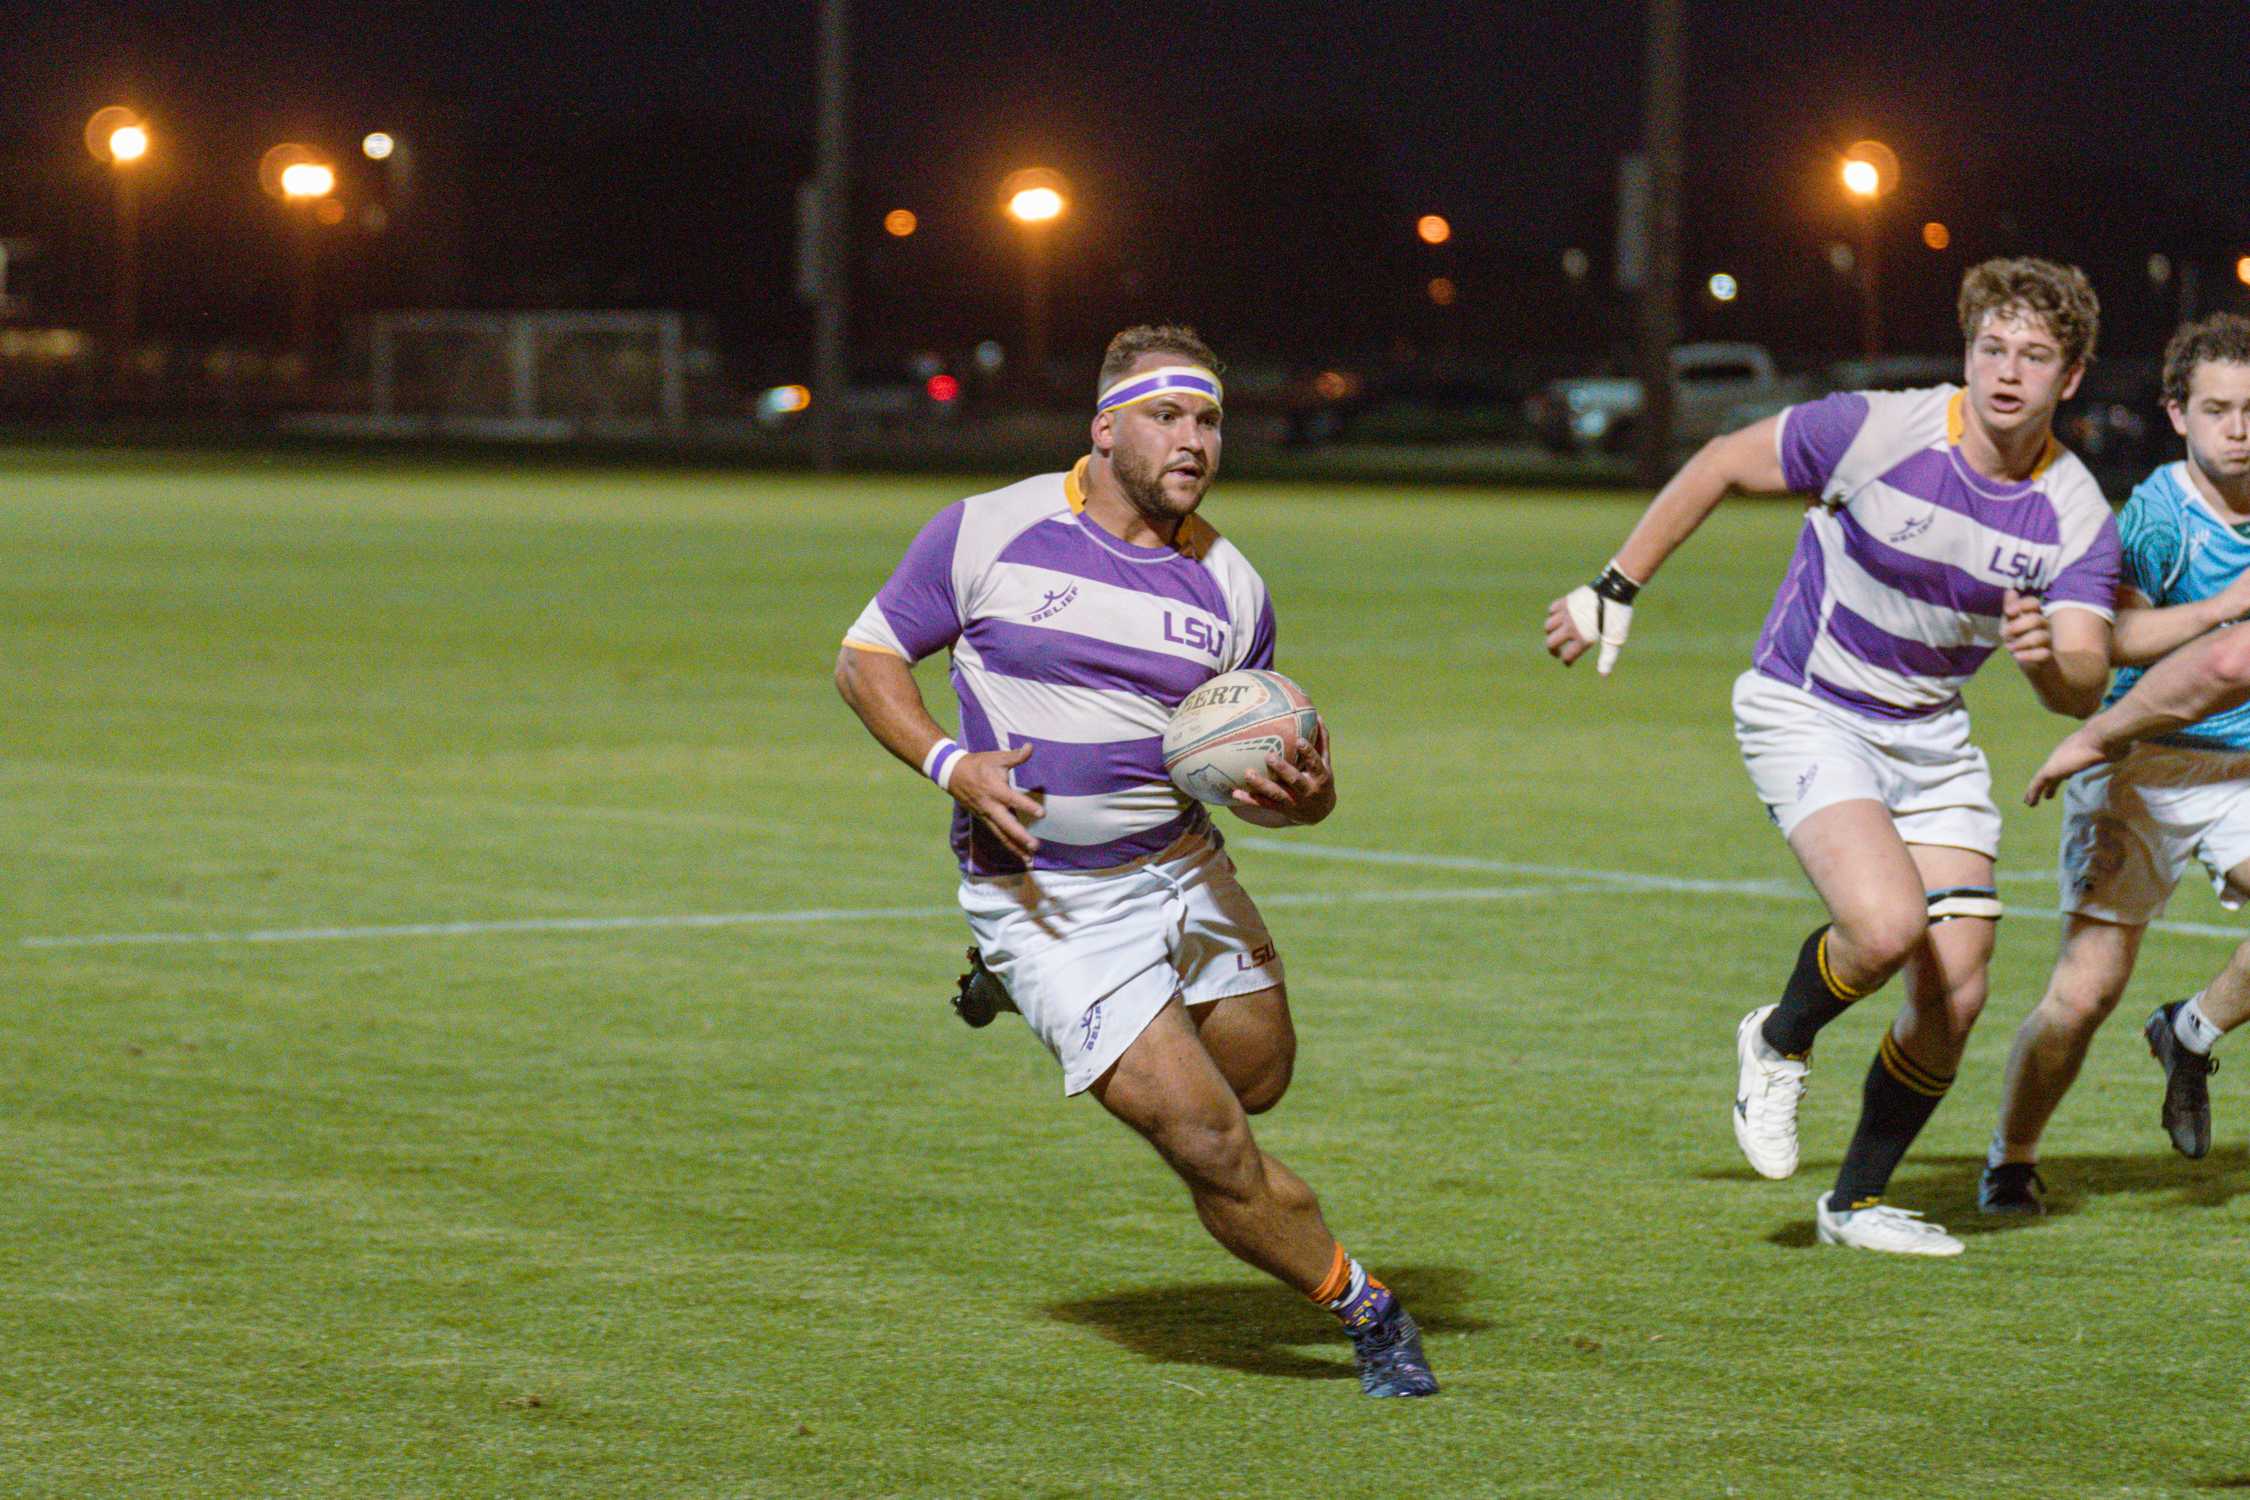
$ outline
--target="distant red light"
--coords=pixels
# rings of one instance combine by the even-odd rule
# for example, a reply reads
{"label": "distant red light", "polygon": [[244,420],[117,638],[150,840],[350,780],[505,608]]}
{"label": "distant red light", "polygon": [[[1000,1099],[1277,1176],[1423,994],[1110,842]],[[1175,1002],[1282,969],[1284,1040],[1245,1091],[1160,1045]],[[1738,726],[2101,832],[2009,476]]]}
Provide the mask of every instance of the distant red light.
{"label": "distant red light", "polygon": [[948,374],[939,374],[930,377],[926,383],[926,393],[931,400],[940,403],[950,403],[958,397],[960,390],[959,380]]}

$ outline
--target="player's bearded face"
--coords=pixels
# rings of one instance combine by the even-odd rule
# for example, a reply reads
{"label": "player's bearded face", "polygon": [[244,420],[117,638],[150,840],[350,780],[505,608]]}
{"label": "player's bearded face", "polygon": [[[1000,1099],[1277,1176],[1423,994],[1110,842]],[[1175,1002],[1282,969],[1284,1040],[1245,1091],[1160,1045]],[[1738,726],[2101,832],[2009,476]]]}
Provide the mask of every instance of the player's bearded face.
{"label": "player's bearded face", "polygon": [[2075,391],[2084,366],[2064,364],[2060,343],[2043,318],[2016,309],[2004,308],[1986,315],[1967,349],[1965,379],[1970,401],[1988,431],[2007,432],[2050,421],[2057,406]]}
{"label": "player's bearded face", "polygon": [[1112,469],[1120,487],[1136,510],[1153,519],[1177,519],[1193,513],[1216,476],[1220,449],[1218,411],[1207,402],[1194,398],[1161,399],[1120,412],[1113,431]]}
{"label": "player's bearded face", "polygon": [[2174,427],[2184,437],[2198,467],[2214,478],[2235,481],[2250,476],[2250,365],[2228,362],[2209,361],[2198,364],[2191,374],[2187,406],[2168,408]]}

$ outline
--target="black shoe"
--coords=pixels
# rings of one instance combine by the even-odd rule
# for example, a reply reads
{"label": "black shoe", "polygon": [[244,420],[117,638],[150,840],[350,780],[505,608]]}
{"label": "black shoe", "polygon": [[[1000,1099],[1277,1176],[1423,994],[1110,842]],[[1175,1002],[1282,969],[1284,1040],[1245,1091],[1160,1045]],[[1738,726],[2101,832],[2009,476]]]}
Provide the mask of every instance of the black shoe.
{"label": "black shoe", "polygon": [[972,1028],[981,1028],[989,1024],[1001,1010],[1014,1012],[1017,1008],[1002,982],[985,965],[979,950],[972,947],[966,951],[970,971],[958,977],[958,993],[951,1002],[960,1019]]}
{"label": "black shoe", "polygon": [[2218,1069],[2215,1059],[2192,1051],[2179,1042],[2174,1026],[2177,1012],[2185,1000],[2160,1007],[2147,1021],[2143,1033],[2152,1055],[2167,1075],[2160,1119],[2177,1151],[2194,1160],[2207,1155],[2213,1139],[2207,1078]]}
{"label": "black shoe", "polygon": [[2032,1163],[2004,1163],[1985,1168],[1979,1183],[1978,1204],[1980,1212],[1989,1215],[2013,1215],[2036,1216],[2044,1214],[2043,1196],[2046,1186]]}
{"label": "black shoe", "polygon": [[1390,1316],[1364,1332],[1351,1335],[1364,1394],[1376,1397],[1415,1397],[1436,1394],[1439,1388],[1423,1352],[1419,1327],[1403,1308],[1394,1306]]}

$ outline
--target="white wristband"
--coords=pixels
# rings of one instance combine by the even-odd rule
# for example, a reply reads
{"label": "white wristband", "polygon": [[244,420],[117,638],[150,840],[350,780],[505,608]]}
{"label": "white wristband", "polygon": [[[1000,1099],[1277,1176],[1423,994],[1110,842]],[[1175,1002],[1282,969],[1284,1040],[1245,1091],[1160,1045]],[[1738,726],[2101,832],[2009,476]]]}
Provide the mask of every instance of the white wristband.
{"label": "white wristband", "polygon": [[948,790],[951,777],[965,751],[952,738],[941,738],[928,751],[922,763],[922,773],[934,782],[940,789]]}

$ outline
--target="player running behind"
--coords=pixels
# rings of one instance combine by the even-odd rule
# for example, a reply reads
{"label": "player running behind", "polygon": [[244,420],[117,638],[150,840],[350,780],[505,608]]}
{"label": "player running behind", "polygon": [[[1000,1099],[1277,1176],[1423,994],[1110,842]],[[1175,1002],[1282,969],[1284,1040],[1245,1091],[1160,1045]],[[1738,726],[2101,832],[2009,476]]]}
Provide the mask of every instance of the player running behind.
{"label": "player running behind", "polygon": [[1998,259],[1971,268],[1962,281],[1957,311],[1966,347],[1964,387],[1831,394],[1708,443],[1659,493],[1601,577],[1550,606],[1546,645],[1567,664],[1596,644],[1605,674],[1625,641],[1634,595],[1731,490],[1811,496],[1800,541],[1733,700],[1738,738],[1752,782],[1831,916],[1803,942],[1778,1004],[1755,1008],[1737,1028],[1736,1140],[1760,1175],[1784,1179],[1798,1167],[1796,1116],[1815,1039],[1828,1022],[1904,970],[1905,1000],[1866,1074],[1859,1122],[1833,1187],[1815,1206],[1818,1242],[1918,1255],[1958,1255],[1961,1243],[1917,1214],[1882,1201],[1895,1168],[1948,1089],[1981,1005],[2000,911],[1993,873],[2001,827],[1984,755],[1972,744],[1959,686],[2002,644],[2048,709],[2077,717],[2095,709],[2106,681],[2119,543],[2111,513],[2091,475],[2051,435],[2053,412],[2076,388],[2095,343],[2099,305],[2079,270],[2035,259]]}
{"label": "player running behind", "polygon": [[[2043,1186],[2035,1170],[2043,1130],[2080,1069],[2093,1036],[2124,993],[2145,933],[2190,865],[2201,864],[2230,910],[2250,896],[2250,705],[2230,705],[2229,656],[2214,649],[2165,663],[2166,677],[2185,686],[2160,698],[2168,712],[2160,719],[2147,710],[2166,680],[2135,670],[2120,673],[2107,710],[2067,740],[2059,755],[2101,754],[2064,786],[2060,871],[2064,933],[2048,991],[2015,1036],[2000,1119],[1978,1195],[1986,1213],[2039,1213]],[[2122,515],[2124,584],[2113,652],[2136,669],[2250,611],[2250,319],[2223,313],[2179,329],[2167,349],[2163,370],[2167,414],[2185,441],[2186,458],[2158,468],[2137,488]],[[2158,1007],[2143,1032],[2167,1080],[2160,1117],[2177,1151],[2200,1159],[2212,1144],[2208,1081],[2212,1043],[2250,1016],[2250,943],[2199,994]],[[2225,635],[2231,654],[2250,646],[2250,631]],[[2177,723],[2168,711],[2209,710]]]}
{"label": "player running behind", "polygon": [[[982,959],[1063,1068],[1065,1094],[1087,1093],[1148,1141],[1185,1183],[1204,1227],[1229,1251],[1331,1309],[1352,1339],[1364,1391],[1373,1396],[1420,1396],[1437,1391],[1412,1317],[1330,1234],[1311,1188],[1254,1140],[1247,1116],[1273,1108],[1289,1083],[1296,1045],[1276,946],[1201,805],[1176,791],[1163,768],[1161,739],[1172,710],[1206,680],[1230,670],[1273,666],[1276,622],[1264,584],[1241,553],[1195,514],[1220,465],[1222,391],[1211,350],[1187,328],[1140,326],[1117,335],[1102,362],[1089,454],[1073,467],[951,504],[927,524],[848,634],[835,672],[842,695],[882,745],[953,798],[952,843],[963,873],[958,893]],[[1335,806],[1324,739],[1292,763],[1275,756],[1238,803],[1269,821],[1317,823]],[[909,666],[948,647],[961,724],[959,743],[928,714]]]}

